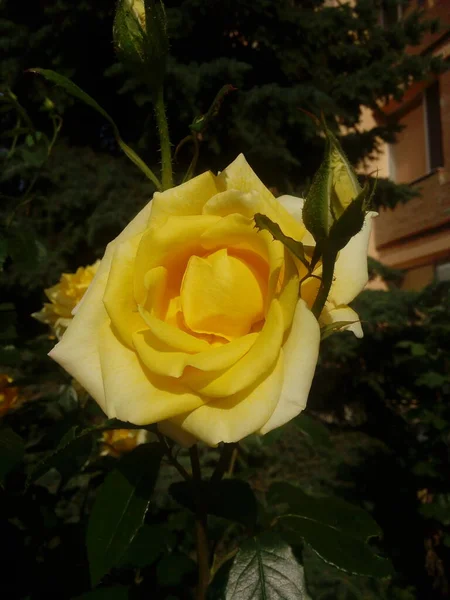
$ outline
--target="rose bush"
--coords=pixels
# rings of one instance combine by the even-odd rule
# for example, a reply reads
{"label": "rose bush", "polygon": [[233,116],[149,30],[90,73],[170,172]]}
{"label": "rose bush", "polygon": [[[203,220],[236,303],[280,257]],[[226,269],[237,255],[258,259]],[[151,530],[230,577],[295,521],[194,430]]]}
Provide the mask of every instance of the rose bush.
{"label": "rose bush", "polygon": [[58,339],[60,339],[72,320],[74,308],[78,305],[92,281],[101,261],[97,261],[93,264],[86,267],[79,267],[75,273],[63,273],[58,283],[50,288],[44,290],[45,294],[50,301],[49,303],[45,303],[42,309],[38,312],[31,314],[35,319],[49,326]]}
{"label": "rose bush", "polygon": [[[154,198],[107,248],[95,277],[62,339],[49,354],[86,388],[108,416],[140,425],[158,423],[162,431],[186,445],[201,440],[210,445],[237,441],[254,432],[265,433],[289,421],[305,407],[318,356],[321,329],[310,308],[317,292],[318,279],[310,278],[298,286],[306,271],[282,244],[265,231],[255,229],[253,216],[261,212],[277,223],[285,234],[312,246],[314,242],[301,221],[302,199],[286,196],[276,199],[257,177],[241,155],[218,176],[208,172],[163,193],[155,193]],[[354,322],[358,316],[346,305],[361,291],[367,280],[367,248],[371,219],[340,253],[335,270],[335,279],[321,319],[325,323],[346,320]],[[362,335],[359,322],[350,326],[357,335]]]}

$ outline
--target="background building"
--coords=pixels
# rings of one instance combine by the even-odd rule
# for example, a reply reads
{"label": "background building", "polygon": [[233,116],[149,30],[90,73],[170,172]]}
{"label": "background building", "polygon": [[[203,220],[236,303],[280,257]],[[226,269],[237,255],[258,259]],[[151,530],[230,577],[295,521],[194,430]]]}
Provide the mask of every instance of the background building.
{"label": "background building", "polygon": [[[364,165],[365,172],[369,172],[377,168],[380,177],[388,177],[397,183],[405,183],[419,189],[421,196],[391,210],[383,209],[375,222],[370,251],[372,256],[389,266],[406,270],[403,287],[410,289],[419,289],[435,279],[450,280],[450,70],[439,76],[411,86],[407,91],[401,102],[392,101],[381,106],[377,113],[365,110],[363,122],[365,127],[369,128],[386,119],[394,120],[404,126],[395,145],[384,144],[381,154],[374,163]],[[419,7],[424,9],[425,18],[439,18],[442,24],[436,33],[427,35],[421,45],[410,49],[410,53],[430,53],[450,59],[450,0],[411,0],[406,7],[399,7],[395,14],[383,14],[382,19],[402,18],[409,11]]]}

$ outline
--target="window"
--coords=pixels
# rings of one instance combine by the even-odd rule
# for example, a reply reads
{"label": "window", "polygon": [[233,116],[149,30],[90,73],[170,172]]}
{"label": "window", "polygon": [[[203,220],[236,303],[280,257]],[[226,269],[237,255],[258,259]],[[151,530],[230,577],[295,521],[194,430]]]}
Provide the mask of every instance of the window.
{"label": "window", "polygon": [[428,87],[407,113],[400,118],[399,123],[405,127],[397,137],[397,143],[389,147],[390,167],[390,176],[396,183],[410,183],[428,174],[438,167],[443,166],[442,129],[441,125],[440,94],[439,81],[435,81],[432,85]]}

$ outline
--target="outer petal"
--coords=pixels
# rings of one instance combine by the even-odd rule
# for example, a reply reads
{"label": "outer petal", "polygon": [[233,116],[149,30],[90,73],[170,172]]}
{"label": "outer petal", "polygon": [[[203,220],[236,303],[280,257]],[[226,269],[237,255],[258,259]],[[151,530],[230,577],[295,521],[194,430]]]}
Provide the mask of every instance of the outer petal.
{"label": "outer petal", "polygon": [[320,318],[320,322],[325,325],[331,324],[337,322],[347,321],[353,323],[350,325],[342,328],[342,330],[352,331],[357,338],[363,338],[363,332],[360,320],[358,314],[353,309],[346,305],[335,307],[330,304],[325,306]]}
{"label": "outer petal", "polygon": [[170,216],[177,216],[200,215],[204,205],[209,199],[219,191],[216,184],[216,177],[210,172],[206,172],[189,181],[176,187],[170,189],[162,193],[154,193],[153,207],[149,224],[157,226],[164,222]]}
{"label": "outer petal", "polygon": [[112,257],[117,244],[128,240],[145,230],[151,211],[151,202],[149,202],[128,225],[116,239],[109,244],[95,276],[76,312],[73,321],[69,326],[60,342],[48,354],[76,379],[103,408],[105,407],[105,399],[98,346],[99,332],[102,327],[109,319],[102,301],[109,273]]}
{"label": "outer petal", "polygon": [[281,352],[279,358],[265,378],[256,385],[237,394],[211,402],[188,414],[171,419],[171,423],[181,428],[187,433],[203,441],[210,446],[214,446],[221,442],[236,442],[259,429],[270,417],[277,404],[283,380],[283,357]]}
{"label": "outer petal", "polygon": [[360,293],[367,283],[368,279],[367,258],[369,241],[372,225],[372,218],[378,214],[375,212],[370,212],[366,215],[363,227],[359,233],[351,239],[347,245],[340,252],[335,265],[334,280],[330,291],[329,298],[336,306],[344,305],[350,302]]}
{"label": "outer petal", "polygon": [[138,311],[133,292],[133,269],[136,252],[143,234],[141,234],[117,245],[116,246],[103,299],[104,304],[111,320],[123,343],[132,348],[132,336],[134,332],[143,328],[145,323]]}
{"label": "outer petal", "polygon": [[288,211],[277,201],[273,195],[261,181],[251,168],[242,153],[217,177],[217,184],[220,191],[231,190],[240,190],[241,192],[250,193],[256,198],[255,191],[263,201],[262,210],[258,207],[255,212],[261,211],[274,221],[278,223],[285,234],[299,240],[304,236],[306,230],[302,223],[292,218]]}
{"label": "outer petal", "polygon": [[284,363],[284,380],[279,400],[274,412],[269,419],[260,429],[260,433],[264,434],[286,423],[296,416],[305,408],[317,362],[320,342],[320,329],[317,321],[302,299],[298,301],[290,333],[283,347]]}
{"label": "outer petal", "polygon": [[200,407],[207,401],[199,395],[184,387],[175,379],[155,375],[149,372],[139,360],[135,353],[122,344],[114,334],[110,326],[105,323],[99,336],[101,371],[104,383],[106,402],[106,414],[111,418],[115,417],[139,425],[154,423]]}

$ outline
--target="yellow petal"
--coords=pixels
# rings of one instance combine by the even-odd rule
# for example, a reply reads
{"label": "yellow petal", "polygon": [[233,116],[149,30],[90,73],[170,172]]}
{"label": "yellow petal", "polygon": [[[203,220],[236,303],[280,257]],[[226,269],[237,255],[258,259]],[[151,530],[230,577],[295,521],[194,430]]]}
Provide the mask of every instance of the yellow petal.
{"label": "yellow petal", "polygon": [[101,374],[103,379],[106,399],[105,411],[109,418],[116,418],[139,425],[151,424],[197,408],[204,404],[206,400],[196,393],[181,385],[177,380],[152,374],[140,361],[134,351],[128,349],[114,334],[110,326],[106,324],[102,329],[99,338],[99,345],[101,364]]}
{"label": "yellow petal", "polygon": [[220,248],[250,252],[260,257],[269,267],[266,301],[266,312],[276,291],[282,266],[284,262],[284,247],[282,243],[273,239],[270,233],[266,231],[256,231],[253,220],[238,214],[232,214],[218,220],[215,224],[211,225],[201,236],[201,242],[204,249],[214,250]]}
{"label": "yellow petal", "polygon": [[217,400],[212,401],[193,411],[170,420],[170,423],[180,428],[185,432],[211,446],[215,446],[221,442],[236,442],[256,431],[269,419],[277,404],[283,380],[283,358],[281,353],[264,378],[242,392]]}
{"label": "yellow petal", "polygon": [[268,313],[265,323],[252,347],[244,356],[228,369],[209,373],[205,373],[198,370],[189,370],[184,374],[183,381],[193,389],[204,395],[212,397],[226,397],[237,393],[265,378],[278,358],[282,342],[284,327],[282,309],[278,300],[273,300]]}
{"label": "yellow petal", "polygon": [[145,324],[139,312],[134,297],[133,291],[134,263],[137,249],[142,237],[142,233],[117,245],[113,257],[103,300],[107,311],[112,323],[122,342],[132,349],[132,336],[134,332],[142,329]]}
{"label": "yellow petal", "polygon": [[95,276],[92,282],[79,305],[72,322],[67,329],[62,339],[52,350],[49,355],[76,379],[103,408],[105,404],[105,399],[98,346],[99,331],[105,322],[110,322],[102,300],[105,290],[112,258],[116,245],[129,239],[140,233],[145,229],[151,210],[151,203],[148,203],[113,242],[109,244]]}
{"label": "yellow petal", "polygon": [[372,218],[378,214],[374,212],[368,212],[361,231],[349,241],[347,245],[340,251],[335,266],[333,283],[329,295],[329,300],[337,306],[348,304],[360,293],[367,283],[368,279],[367,260],[369,240],[372,226]]}
{"label": "yellow petal", "polygon": [[170,278],[168,285],[173,287],[174,293],[179,289],[187,262],[191,255],[204,253],[201,243],[201,234],[221,219],[217,216],[197,215],[198,216],[169,217],[163,225],[157,227],[152,225],[144,234],[137,250],[134,271],[134,291],[136,302],[142,305],[146,297],[145,280],[146,275],[151,269],[161,266],[166,268]]}
{"label": "yellow petal", "polygon": [[204,351],[194,354],[174,351],[168,344],[162,344],[148,329],[133,334],[133,340],[136,351],[143,362],[149,370],[157,374],[180,378],[188,365],[202,371],[217,371],[229,368],[244,356],[250,349],[258,337],[255,333],[244,336],[222,346],[212,347]]}
{"label": "yellow petal", "polygon": [[201,215],[204,204],[219,191],[216,185],[216,177],[210,172],[206,172],[185,183],[170,189],[162,193],[155,193],[153,201],[153,206],[149,224],[153,226],[158,226],[165,222],[168,217],[173,216]]}
{"label": "yellow petal", "polygon": [[148,328],[149,334],[155,337],[159,344],[168,346],[173,350],[189,353],[195,353],[204,351],[210,349],[210,345],[204,340],[196,337],[182,330],[171,324],[165,322],[157,318],[140,308],[141,314]]}
{"label": "yellow petal", "polygon": [[[303,224],[303,219],[302,215],[305,199],[289,195],[284,195],[277,198],[277,200],[282,207],[299,223]],[[296,240],[303,242],[302,243],[307,246],[315,246],[315,241],[311,234],[305,228],[303,237]]]}
{"label": "yellow petal", "polygon": [[181,306],[186,324],[194,332],[220,336],[230,340],[247,334],[253,325],[264,318],[264,305],[267,285],[251,267],[242,260],[228,253],[227,249],[221,249],[204,258],[196,256],[191,257],[185,272],[181,288]]}
{"label": "yellow petal", "polygon": [[297,267],[288,250],[285,247],[285,263],[283,277],[283,281],[280,292],[277,296],[283,313],[284,328],[285,332],[291,325],[299,297],[299,279]]}
{"label": "yellow petal", "polygon": [[178,444],[186,448],[188,448],[200,441],[195,437],[190,434],[174,423],[169,420],[165,420],[158,423],[158,430],[164,435],[170,438]]}
{"label": "yellow petal", "polygon": [[341,328],[340,331],[345,330],[352,331],[357,338],[363,338],[363,332],[360,320],[358,314],[353,309],[346,305],[335,307],[332,303],[328,302],[325,306],[320,317],[319,321],[321,325],[326,325],[338,322],[347,321],[353,324]]}
{"label": "yellow petal", "polygon": [[252,220],[254,216],[257,212],[262,212],[267,205],[264,200],[257,191],[251,191],[247,193],[235,189],[231,189],[217,194],[210,199],[203,207],[203,214],[209,214],[223,216],[227,216],[231,214],[239,214]]}
{"label": "yellow petal", "polygon": [[290,333],[283,347],[284,363],[284,376],[282,388],[278,403],[271,417],[260,429],[260,433],[264,434],[286,423],[296,416],[305,408],[318,358],[320,339],[320,329],[317,321],[302,299],[298,301]]}
{"label": "yellow petal", "polygon": [[255,212],[261,212],[277,223],[285,234],[298,240],[301,240],[306,230],[302,224],[293,219],[283,206],[277,201],[273,195],[261,181],[251,168],[241,153],[217,178],[217,185],[220,191],[233,190],[238,190],[245,193],[257,193],[263,202]]}

